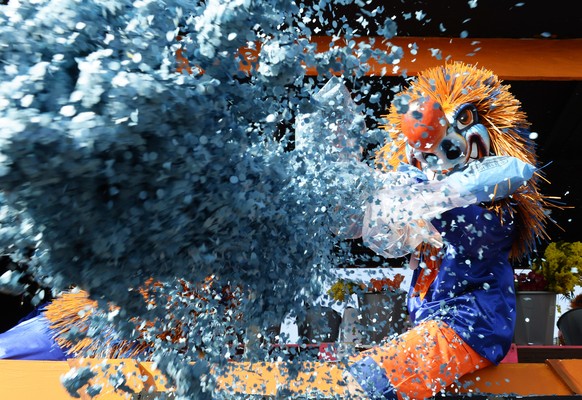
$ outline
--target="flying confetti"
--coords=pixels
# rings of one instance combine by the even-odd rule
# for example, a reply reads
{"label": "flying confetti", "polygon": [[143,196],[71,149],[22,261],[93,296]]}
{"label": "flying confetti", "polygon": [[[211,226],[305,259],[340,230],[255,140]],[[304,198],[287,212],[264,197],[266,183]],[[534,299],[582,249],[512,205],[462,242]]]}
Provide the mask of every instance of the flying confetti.
{"label": "flying confetti", "polygon": [[[316,52],[308,39],[330,4],[298,4],[285,1],[264,2],[211,0],[204,2],[173,1],[41,0],[33,2],[9,2],[0,13],[0,56],[4,63],[0,73],[0,187],[3,192],[0,239],[15,259],[26,259],[28,271],[58,292],[73,286],[86,290],[103,311],[114,305],[118,312],[105,312],[88,333],[96,342],[104,329],[119,340],[134,340],[136,330],[146,337],[174,329],[189,327],[179,342],[151,339],[153,357],[184,398],[208,395],[212,385],[206,378],[210,362],[219,365],[229,360],[231,345],[248,326],[267,328],[318,295],[331,269],[349,255],[337,250],[343,236],[333,234],[331,228],[351,219],[354,209],[331,214],[338,204],[352,204],[361,197],[361,188],[374,184],[371,169],[355,173],[346,162],[340,163],[333,146],[295,148],[295,138],[291,129],[297,115],[314,115],[322,125],[303,139],[320,144],[315,138],[348,141],[353,149],[367,145],[361,106],[351,103],[345,112],[353,128],[339,135],[336,131],[340,111],[314,95],[337,71],[351,71],[348,79],[357,80],[367,69],[354,52],[388,65],[402,53],[395,45],[388,54],[363,43],[355,50],[350,43]],[[222,319],[226,310],[219,292],[201,302],[189,301],[178,279],[199,286],[211,275],[218,287],[240,287],[239,318]],[[72,394],[90,376],[82,371],[65,379]],[[158,282],[158,296],[148,303],[142,293],[150,281]],[[17,274],[2,276],[2,285],[18,291]],[[386,20],[379,32],[389,38],[395,34],[395,23]],[[348,39],[356,34],[338,21],[334,28]],[[318,69],[317,81],[305,77],[306,67]],[[172,319],[164,319],[171,308]],[[180,301],[181,307],[167,307]]]}

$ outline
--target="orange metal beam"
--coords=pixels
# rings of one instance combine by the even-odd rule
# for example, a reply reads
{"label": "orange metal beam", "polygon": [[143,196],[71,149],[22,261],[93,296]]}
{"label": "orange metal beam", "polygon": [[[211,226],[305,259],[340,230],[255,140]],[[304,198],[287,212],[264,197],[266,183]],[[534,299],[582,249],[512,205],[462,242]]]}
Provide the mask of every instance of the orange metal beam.
{"label": "orange metal beam", "polygon": [[[353,54],[357,56],[359,47],[363,44],[369,43],[375,49],[389,52],[393,46],[402,47],[404,56],[394,64],[381,64],[372,59],[367,62],[369,69],[365,74],[369,76],[396,76],[400,75],[413,76],[430,67],[441,65],[448,61],[460,61],[481,66],[494,71],[502,80],[582,80],[582,39],[505,39],[501,38],[485,39],[442,38],[432,37],[394,37],[388,41],[380,37],[362,37],[350,39],[349,45],[353,50]],[[325,52],[336,46],[343,47],[349,44],[344,37],[314,36],[309,40],[317,46],[316,52]],[[252,63],[256,63],[259,52],[258,48],[245,48],[241,50],[242,59],[241,68],[249,73]],[[309,66],[306,70],[307,75],[317,75],[317,70]]]}
{"label": "orange metal beam", "polygon": [[[461,61],[482,66],[493,71],[501,78],[507,80],[582,80],[582,39],[565,39],[561,40],[545,39],[505,39],[501,38],[485,39],[442,38],[432,37],[395,37],[387,41],[377,37],[365,37],[352,40],[357,44],[353,48],[357,50],[359,43],[372,43],[373,48],[389,51],[392,46],[400,46],[404,51],[404,56],[398,64],[390,66],[377,64],[373,60],[369,62],[370,68],[368,75],[376,76],[389,75],[399,75],[404,71],[409,75],[415,75],[427,68],[441,65],[447,61]],[[317,51],[327,51],[332,46],[345,46],[345,39],[320,36],[311,39],[317,46]],[[308,69],[308,74],[314,75],[316,70]]]}
{"label": "orange metal beam", "polygon": [[[285,363],[231,363],[230,370],[219,379],[217,390],[225,394],[234,392],[247,395],[277,396],[279,390],[286,390],[297,394],[319,396],[344,395],[345,391],[342,366],[338,363],[320,362],[301,362],[294,364],[300,372],[291,379]],[[495,395],[515,394],[521,396],[571,396],[576,393],[550,363],[509,364],[486,368],[461,378],[459,384],[447,388],[447,392],[455,395],[469,393]],[[581,379],[580,360],[575,364],[562,364],[564,373],[569,375],[571,380]]]}
{"label": "orange metal beam", "polygon": [[67,391],[60,381],[62,375],[70,371],[70,365],[65,361],[39,361],[17,360],[0,360],[0,399],[32,399],[55,400],[65,400],[74,399]]}
{"label": "orange metal beam", "polygon": [[563,360],[547,360],[546,363],[552,367],[552,368],[569,387],[572,391],[578,395],[582,395],[582,359],[565,359]]}
{"label": "orange metal beam", "polygon": [[[96,376],[90,380],[90,384],[103,385],[103,390],[93,400],[119,400],[127,398],[126,393],[114,389],[103,371],[120,372],[125,376],[127,385],[137,393],[159,393],[172,391],[159,371],[155,370],[152,363],[141,363],[133,359],[115,360],[72,359],[68,361],[34,361],[0,360],[0,399],[34,399],[38,398],[54,400],[72,399],[60,382],[61,377],[72,368],[89,365]],[[226,395],[235,393],[250,395],[277,396],[284,390],[296,394],[320,396],[341,395],[345,393],[342,364],[333,362],[314,361],[310,362],[279,363],[275,362],[258,363],[232,362],[227,370],[222,372],[218,380],[217,392]],[[496,367],[489,367],[463,377],[459,384],[448,388],[450,394],[475,393],[498,395],[509,394],[521,396],[537,395],[563,396],[570,398],[581,395],[582,373],[582,360],[549,360],[545,363],[501,364]],[[89,400],[90,396],[84,387],[79,390],[80,398]],[[291,367],[299,369],[297,374],[290,373]]]}
{"label": "orange metal beam", "polygon": [[[460,384],[449,388],[447,392],[460,393],[475,393],[501,395],[506,394],[513,394],[521,396],[571,396],[575,393],[570,387],[554,369],[552,365],[547,363],[509,364],[499,364],[495,367],[489,367],[465,376],[460,379]],[[581,371],[576,369],[579,365],[566,367],[566,371],[580,378]]]}

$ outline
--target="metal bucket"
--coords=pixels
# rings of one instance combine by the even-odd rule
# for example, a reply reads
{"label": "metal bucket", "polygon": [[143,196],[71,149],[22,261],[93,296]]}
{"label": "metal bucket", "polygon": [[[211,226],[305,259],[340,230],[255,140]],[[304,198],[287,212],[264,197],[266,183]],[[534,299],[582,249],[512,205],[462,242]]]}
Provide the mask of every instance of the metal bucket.
{"label": "metal bucket", "polygon": [[556,306],[556,294],[553,292],[539,291],[521,291],[516,293],[516,324],[514,336],[514,343],[521,345],[554,345],[554,329]]}
{"label": "metal bucket", "polygon": [[397,291],[393,292],[387,291],[388,292],[368,293],[362,293],[359,297],[363,339],[368,344],[378,343],[384,339],[397,334],[403,333],[408,327],[408,321],[406,303],[406,292],[402,291]]}
{"label": "metal bucket", "polygon": [[298,324],[298,332],[300,337],[309,343],[326,343],[337,342],[341,320],[340,314],[329,307],[314,307],[306,310],[305,316],[303,318]]}

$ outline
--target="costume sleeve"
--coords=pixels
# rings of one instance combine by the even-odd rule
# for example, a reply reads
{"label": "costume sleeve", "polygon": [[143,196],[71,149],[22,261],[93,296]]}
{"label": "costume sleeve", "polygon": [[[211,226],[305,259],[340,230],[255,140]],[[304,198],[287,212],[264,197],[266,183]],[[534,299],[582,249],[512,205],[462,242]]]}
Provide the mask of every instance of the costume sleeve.
{"label": "costume sleeve", "polygon": [[334,211],[330,223],[331,230],[337,235],[344,238],[363,238],[364,244],[377,253],[389,258],[397,258],[413,252],[421,243],[426,242],[436,247],[442,247],[442,237],[429,221],[442,213],[451,209],[507,197],[533,175],[535,168],[513,157],[492,156],[471,162],[465,168],[451,173],[440,180],[429,180],[420,170],[405,163],[396,171],[387,173],[376,171],[361,162],[362,149],[357,140],[365,133],[365,124],[347,89],[338,78],[332,78],[312,99],[312,112],[298,116],[295,129],[296,148],[310,164],[313,173],[328,174],[327,179],[335,190],[336,204],[329,205]]}
{"label": "costume sleeve", "polygon": [[11,329],[5,332],[0,334],[0,359],[39,360],[66,360],[66,355],[58,345],[53,338],[49,326],[49,321],[41,314],[35,316],[20,323]]}
{"label": "costume sleeve", "polygon": [[[367,204],[363,219],[362,232],[364,244],[377,253],[389,258],[400,257],[413,252],[421,243],[426,242],[438,248],[442,246],[441,236],[430,222],[444,212],[459,207],[501,199],[510,195],[533,176],[535,168],[514,157],[494,156],[475,161],[463,169],[451,173],[440,180],[420,180],[417,172],[414,176],[408,168],[395,173],[402,175],[397,179],[386,180],[387,184],[375,193],[371,201]],[[415,177],[418,182],[412,183],[410,177]]]}

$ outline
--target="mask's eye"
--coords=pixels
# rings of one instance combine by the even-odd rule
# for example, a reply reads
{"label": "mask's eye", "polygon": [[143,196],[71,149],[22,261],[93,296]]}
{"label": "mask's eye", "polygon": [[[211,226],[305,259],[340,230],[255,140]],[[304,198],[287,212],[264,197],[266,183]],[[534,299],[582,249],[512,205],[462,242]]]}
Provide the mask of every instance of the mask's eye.
{"label": "mask's eye", "polygon": [[455,120],[455,124],[457,131],[461,131],[467,128],[477,122],[477,113],[476,108],[472,105],[467,105],[458,111]]}

